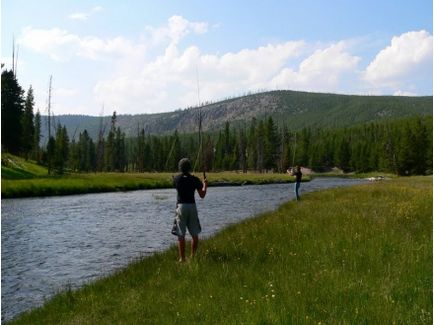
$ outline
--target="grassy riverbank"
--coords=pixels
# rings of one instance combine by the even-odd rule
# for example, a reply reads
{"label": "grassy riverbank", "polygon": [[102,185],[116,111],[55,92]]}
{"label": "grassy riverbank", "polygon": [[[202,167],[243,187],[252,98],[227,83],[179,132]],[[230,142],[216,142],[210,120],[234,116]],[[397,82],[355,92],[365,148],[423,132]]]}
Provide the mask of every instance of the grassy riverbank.
{"label": "grassy riverbank", "polygon": [[[2,166],[1,194],[3,198],[62,195],[102,192],[125,191],[144,189],[148,189],[169,188],[173,187],[172,182],[172,176],[176,173],[96,173],[68,174],[61,176],[48,176],[46,168],[27,162],[20,158],[6,154]],[[294,178],[284,174],[221,172],[223,173],[206,173],[210,186],[231,185],[263,184],[276,183],[293,182]],[[201,178],[203,177],[201,171],[195,174]],[[309,176],[305,176],[304,181],[309,180]]]}
{"label": "grassy riverbank", "polygon": [[[15,324],[183,324],[187,323],[220,324],[394,324],[432,324],[432,177],[411,177],[305,194],[300,202],[288,202],[274,212],[261,215],[237,225],[231,226],[212,238],[202,242],[196,259],[180,265],[176,261],[176,247],[134,263],[124,270],[76,291],[67,291],[58,295],[44,306],[24,315]],[[206,212],[202,211],[202,218],[206,218]]]}
{"label": "grassy riverbank", "polygon": [[[172,177],[175,173],[98,173],[96,174],[72,174],[63,176],[41,177],[26,179],[2,179],[2,188],[1,193],[3,198],[43,196],[62,195],[101,192],[126,191],[144,189],[173,188]],[[222,173],[207,173],[207,178],[210,186],[231,185],[261,184],[291,182],[294,178],[284,174],[263,174],[249,173],[245,174],[232,172],[224,172]],[[198,177],[202,178],[202,173],[195,173]],[[309,179],[305,176],[305,180]]]}

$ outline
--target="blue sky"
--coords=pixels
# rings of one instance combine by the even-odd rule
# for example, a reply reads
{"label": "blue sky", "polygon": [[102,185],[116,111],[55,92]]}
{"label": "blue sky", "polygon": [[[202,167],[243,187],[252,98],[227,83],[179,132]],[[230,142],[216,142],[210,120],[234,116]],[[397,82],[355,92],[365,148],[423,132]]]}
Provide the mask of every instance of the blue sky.
{"label": "blue sky", "polygon": [[432,1],[348,1],[341,0],[271,1],[105,1],[99,0],[47,1],[2,0],[2,62],[11,67],[12,41],[14,36],[19,49],[17,76],[20,83],[26,90],[31,84],[35,92],[36,106],[42,113],[46,112],[47,93],[49,76],[53,75],[52,107],[55,114],[76,114],[99,115],[104,107],[104,114],[109,115],[115,110],[120,114],[130,114],[164,112],[212,101],[263,90],[283,89],[365,95],[432,95],[432,63],[433,49],[432,26]]}

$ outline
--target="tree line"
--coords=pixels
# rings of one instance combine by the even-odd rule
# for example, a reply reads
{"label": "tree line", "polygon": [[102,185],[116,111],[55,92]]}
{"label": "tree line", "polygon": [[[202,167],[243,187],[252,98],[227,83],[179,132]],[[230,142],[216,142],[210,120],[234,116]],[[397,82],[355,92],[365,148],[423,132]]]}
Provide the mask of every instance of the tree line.
{"label": "tree line", "polygon": [[268,172],[285,172],[288,167],[296,165],[307,167],[320,172],[336,167],[346,172],[360,172],[379,171],[390,172],[400,175],[432,174],[432,116],[417,116],[361,125],[339,129],[305,128],[295,131],[284,125],[277,125],[271,116],[260,120],[254,118],[242,127],[233,127],[228,121],[220,131],[204,133],[199,141],[198,134],[180,134],[176,131],[169,135],[151,135],[138,127],[136,136],[127,138],[117,123],[116,111],[113,114],[107,135],[101,124],[97,139],[92,139],[86,130],[70,138],[65,127],[58,123],[55,127],[55,132],[46,141],[46,145],[41,147],[41,119],[39,111],[34,114],[34,100],[32,87],[25,93],[18,83],[12,71],[2,71],[2,150],[28,158],[48,167],[49,171],[60,174],[66,172],[149,172],[176,171],[179,158],[188,157],[192,160],[195,170],[218,171],[228,170]]}
{"label": "tree line", "polygon": [[39,145],[41,129],[41,118],[39,110],[34,115],[34,97],[31,85],[26,93],[19,84],[13,70],[4,70],[1,76],[1,95],[2,99],[1,103],[2,143],[2,150],[13,154],[20,155],[26,158],[32,158],[40,163],[42,153]]}

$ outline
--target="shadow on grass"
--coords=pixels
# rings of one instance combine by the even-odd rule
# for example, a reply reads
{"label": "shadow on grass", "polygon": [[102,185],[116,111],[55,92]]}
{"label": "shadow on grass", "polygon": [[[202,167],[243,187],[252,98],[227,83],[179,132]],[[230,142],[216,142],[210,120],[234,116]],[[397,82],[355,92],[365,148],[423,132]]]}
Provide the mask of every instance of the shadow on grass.
{"label": "shadow on grass", "polygon": [[2,179],[14,180],[25,179],[32,179],[37,177],[32,173],[19,168],[13,167],[3,167],[2,165],[1,171],[1,175]]}

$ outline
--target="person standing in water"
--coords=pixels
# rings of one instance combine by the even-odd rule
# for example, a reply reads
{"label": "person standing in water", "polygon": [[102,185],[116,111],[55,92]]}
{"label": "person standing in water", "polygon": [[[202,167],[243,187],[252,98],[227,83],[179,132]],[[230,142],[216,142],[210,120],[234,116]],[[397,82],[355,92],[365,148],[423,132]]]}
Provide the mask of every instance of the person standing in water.
{"label": "person standing in water", "polygon": [[299,193],[299,189],[302,177],[302,174],[300,166],[296,166],[295,170],[293,169],[290,171],[288,168],[287,173],[293,176],[295,176],[294,193],[295,191],[296,200],[299,201],[300,199]]}
{"label": "person standing in water", "polygon": [[177,191],[177,203],[176,214],[173,233],[178,236],[178,240],[179,262],[185,262],[185,237],[187,228],[192,238],[191,249],[191,256],[193,258],[198,248],[199,239],[198,236],[201,230],[198,214],[195,202],[195,193],[196,189],[201,198],[205,197],[207,190],[208,182],[206,178],[202,181],[197,177],[190,174],[191,170],[191,161],[187,158],[182,158],[178,164],[179,170],[181,173],[173,178],[173,184]]}

